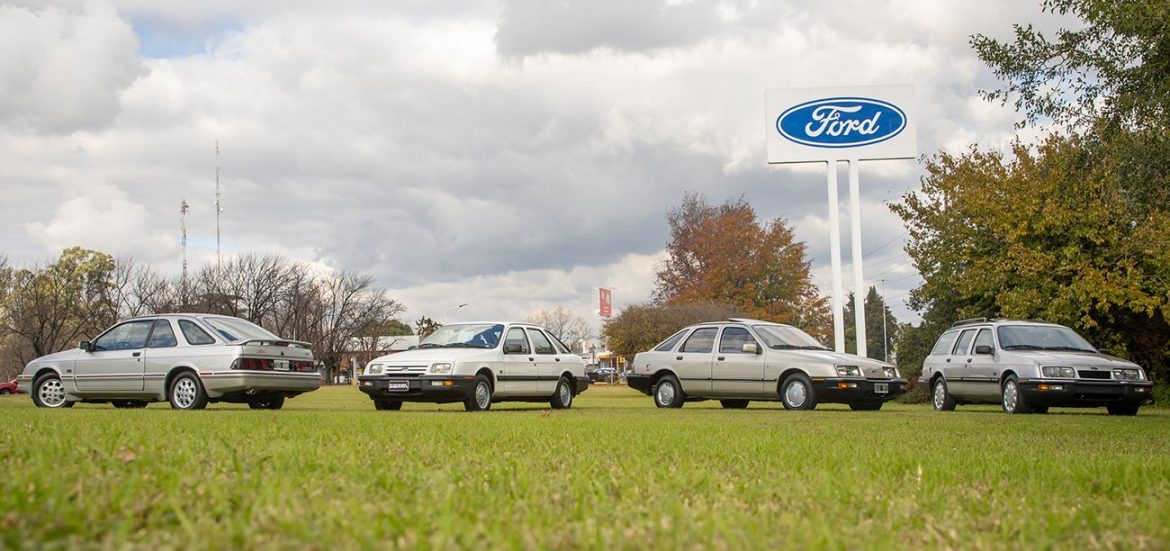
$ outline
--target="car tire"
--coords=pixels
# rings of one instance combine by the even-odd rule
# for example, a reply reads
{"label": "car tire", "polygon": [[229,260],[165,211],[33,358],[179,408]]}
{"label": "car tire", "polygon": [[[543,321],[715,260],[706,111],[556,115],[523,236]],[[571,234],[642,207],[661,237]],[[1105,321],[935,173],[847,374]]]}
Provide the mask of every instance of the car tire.
{"label": "car tire", "polygon": [[1031,409],[1019,389],[1015,375],[1009,375],[1004,380],[1001,386],[1001,404],[1005,413],[1012,414],[1023,414],[1030,413]]}
{"label": "car tire", "polygon": [[653,394],[655,405],[660,408],[679,408],[683,405],[685,398],[680,384],[677,378],[672,375],[665,375],[654,385]]}
{"label": "car tire", "polygon": [[32,398],[36,407],[47,408],[68,408],[73,406],[74,402],[67,400],[66,397],[63,384],[59,376],[55,373],[47,373],[35,379],[32,389]]}
{"label": "car tire", "polygon": [[115,400],[110,402],[114,408],[123,409],[136,409],[145,408],[149,403],[145,401],[135,400]]}
{"label": "car tire", "polygon": [[932,405],[935,411],[954,411],[956,407],[956,402],[953,396],[949,392],[945,379],[939,376],[933,383],[931,397]]}
{"label": "car tire", "polygon": [[1114,416],[1135,416],[1140,408],[1140,405],[1110,405],[1106,407],[1109,415]]}
{"label": "car tire", "polygon": [[396,400],[374,400],[375,409],[379,411],[397,411],[401,409],[403,402]]}
{"label": "car tire", "polygon": [[572,385],[568,378],[562,377],[558,382],[553,395],[550,400],[550,404],[553,409],[570,409],[574,398]]}
{"label": "car tire", "polygon": [[0,389],[0,395],[7,395],[11,394],[11,391],[9,389],[5,388],[4,389]]}
{"label": "car tire", "polygon": [[204,409],[207,405],[209,400],[203,385],[197,375],[189,371],[181,373],[175,377],[170,386],[168,396],[172,409],[181,410],[197,410]]}
{"label": "car tire", "polygon": [[884,403],[880,402],[871,403],[869,402],[862,402],[860,403],[853,403],[849,404],[850,409],[856,411],[877,411],[881,409]]}
{"label": "car tire", "polygon": [[464,401],[465,410],[471,412],[490,410],[492,403],[492,390],[490,380],[485,376],[481,374],[476,377],[472,395]]}
{"label": "car tire", "polygon": [[817,404],[815,392],[808,376],[803,373],[794,373],[783,380],[780,389],[780,395],[783,406],[788,410],[813,410]]}
{"label": "car tire", "polygon": [[730,399],[726,400],[720,400],[721,406],[725,409],[746,409],[748,406],[750,400],[740,399]]}
{"label": "car tire", "polygon": [[248,403],[250,409],[256,409],[277,410],[282,409],[285,399],[283,396],[277,396],[279,397],[261,398],[250,400]]}

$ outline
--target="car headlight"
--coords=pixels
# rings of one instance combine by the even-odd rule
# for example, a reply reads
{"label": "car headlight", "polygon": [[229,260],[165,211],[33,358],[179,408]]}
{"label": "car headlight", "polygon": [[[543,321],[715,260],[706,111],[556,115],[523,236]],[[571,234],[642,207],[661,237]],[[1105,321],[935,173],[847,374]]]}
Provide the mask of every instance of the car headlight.
{"label": "car headlight", "polygon": [[886,378],[898,378],[899,375],[895,367],[883,367],[883,372]]}
{"label": "car headlight", "polygon": [[859,366],[836,366],[836,369],[838,376],[845,377],[861,377],[861,372]]}
{"label": "car headlight", "polygon": [[378,375],[382,373],[383,366],[380,364],[374,364],[367,367],[366,374],[369,375]]}
{"label": "car headlight", "polygon": [[1113,369],[1113,378],[1119,380],[1142,380],[1142,373],[1140,369],[1130,368]]}
{"label": "car headlight", "polygon": [[1065,366],[1041,366],[1041,372],[1043,377],[1052,378],[1075,378],[1076,374],[1074,368]]}
{"label": "car headlight", "polygon": [[430,366],[429,372],[432,374],[449,374],[452,369],[452,363],[435,363]]}

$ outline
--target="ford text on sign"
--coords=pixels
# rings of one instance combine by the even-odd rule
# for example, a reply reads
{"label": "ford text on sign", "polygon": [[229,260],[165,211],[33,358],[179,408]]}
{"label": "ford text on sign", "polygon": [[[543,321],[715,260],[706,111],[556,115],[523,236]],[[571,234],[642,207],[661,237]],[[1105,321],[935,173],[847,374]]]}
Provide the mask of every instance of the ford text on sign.
{"label": "ford text on sign", "polygon": [[858,87],[844,89],[816,89],[770,90],[767,96],[768,121],[768,162],[773,163],[805,162],[844,159],[880,159],[913,158],[917,157],[916,128],[911,112],[913,104],[913,89],[908,86]]}

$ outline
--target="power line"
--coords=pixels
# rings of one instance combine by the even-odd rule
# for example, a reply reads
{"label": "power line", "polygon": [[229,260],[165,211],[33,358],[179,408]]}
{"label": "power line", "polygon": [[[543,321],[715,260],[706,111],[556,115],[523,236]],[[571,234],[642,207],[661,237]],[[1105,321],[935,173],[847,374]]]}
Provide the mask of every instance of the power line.
{"label": "power line", "polygon": [[877,247],[863,254],[863,258],[865,258],[876,252],[897,241],[903,238],[908,234],[905,231],[901,234]]}

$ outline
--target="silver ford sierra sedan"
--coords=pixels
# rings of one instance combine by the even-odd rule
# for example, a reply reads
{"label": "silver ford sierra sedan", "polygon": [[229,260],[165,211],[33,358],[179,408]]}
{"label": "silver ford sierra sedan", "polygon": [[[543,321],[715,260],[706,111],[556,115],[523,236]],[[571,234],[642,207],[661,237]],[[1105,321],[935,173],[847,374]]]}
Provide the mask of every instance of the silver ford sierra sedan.
{"label": "silver ford sierra sedan", "polygon": [[907,382],[893,365],[881,361],[829,350],[810,335],[793,326],[757,320],[733,318],[728,320],[696,324],[682,329],[651,350],[636,354],[626,378],[630,387],[652,397],[659,408],[678,408],[688,401],[715,399],[726,409],[745,409],[751,401],[780,401],[788,410],[810,410],[820,403],[845,403],[855,410],[879,410],[884,403],[906,392]]}
{"label": "silver ford sierra sedan", "polygon": [[29,363],[18,378],[19,390],[29,393],[37,406],[47,408],[69,408],[77,402],[111,403],[115,408],[139,408],[156,401],[169,401],[172,408],[184,410],[203,409],[210,402],[247,403],[252,409],[280,409],[287,398],[318,389],[321,383],[309,344],[281,338],[251,322],[233,317],[203,314],[168,314],[131,318],[119,322],[91,341],[81,341],[79,347],[38,358]]}

